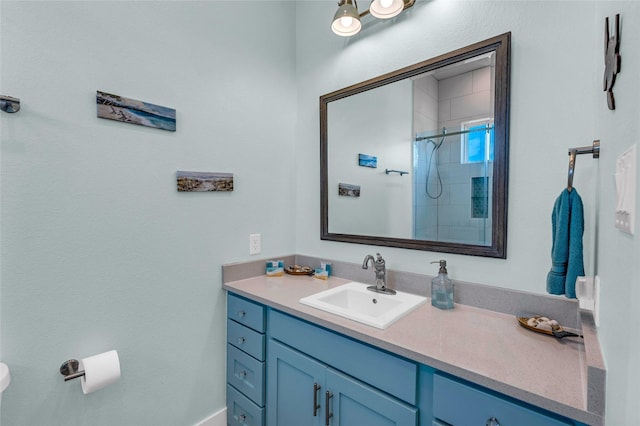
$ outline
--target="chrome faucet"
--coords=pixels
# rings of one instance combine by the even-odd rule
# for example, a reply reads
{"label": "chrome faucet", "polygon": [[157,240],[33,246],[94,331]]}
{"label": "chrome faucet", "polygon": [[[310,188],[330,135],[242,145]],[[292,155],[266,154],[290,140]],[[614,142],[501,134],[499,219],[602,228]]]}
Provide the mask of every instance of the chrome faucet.
{"label": "chrome faucet", "polygon": [[386,266],[385,261],[382,257],[380,253],[376,253],[376,259],[370,254],[366,255],[363,261],[362,268],[367,270],[369,262],[371,262],[375,270],[376,281],[376,285],[367,287],[367,289],[375,292],[387,294],[396,294],[395,290],[386,287]]}

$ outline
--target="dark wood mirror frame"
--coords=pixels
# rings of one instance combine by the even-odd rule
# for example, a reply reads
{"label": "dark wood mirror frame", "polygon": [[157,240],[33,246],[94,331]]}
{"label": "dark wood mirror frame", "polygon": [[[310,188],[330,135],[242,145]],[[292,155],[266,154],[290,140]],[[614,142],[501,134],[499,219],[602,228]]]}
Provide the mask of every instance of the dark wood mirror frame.
{"label": "dark wood mirror frame", "polygon": [[[320,97],[320,151],[321,239],[342,242],[403,248],[439,252],[499,258],[506,258],[508,190],[508,150],[510,83],[510,33],[506,33],[433,58],[330,93]],[[493,172],[492,227],[491,245],[477,245],[435,241],[336,233],[329,232],[328,179],[328,109],[329,103],[337,100],[418,75],[480,55],[495,51],[494,154]]]}

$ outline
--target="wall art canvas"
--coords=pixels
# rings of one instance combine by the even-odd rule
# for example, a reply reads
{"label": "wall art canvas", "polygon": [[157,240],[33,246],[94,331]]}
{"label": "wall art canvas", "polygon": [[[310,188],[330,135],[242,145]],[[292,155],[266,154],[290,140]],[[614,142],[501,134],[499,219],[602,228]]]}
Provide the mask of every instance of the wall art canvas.
{"label": "wall art canvas", "polygon": [[360,195],[360,185],[356,185],[343,183],[339,183],[338,187],[339,187],[338,195],[340,196],[355,197],[359,197]]}
{"label": "wall art canvas", "polygon": [[377,157],[360,153],[359,156],[359,166],[365,167],[376,168],[377,168]]}
{"label": "wall art canvas", "polygon": [[152,104],[147,102],[126,98],[118,95],[110,94],[105,92],[97,91],[96,97],[97,107],[97,116],[101,118],[156,128],[176,132],[176,110],[171,108]]}
{"label": "wall art canvas", "polygon": [[233,191],[234,182],[233,181],[233,173],[205,172],[177,171],[177,190],[180,192],[198,192]]}

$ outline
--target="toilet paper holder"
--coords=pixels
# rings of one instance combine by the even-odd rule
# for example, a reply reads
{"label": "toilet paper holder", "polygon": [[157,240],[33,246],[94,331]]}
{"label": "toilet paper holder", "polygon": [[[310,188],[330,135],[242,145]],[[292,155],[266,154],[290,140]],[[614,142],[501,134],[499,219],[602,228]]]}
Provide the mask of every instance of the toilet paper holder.
{"label": "toilet paper holder", "polygon": [[64,377],[64,381],[67,381],[81,377],[85,375],[85,370],[78,370],[79,366],[79,361],[75,359],[71,359],[66,361],[62,364],[60,368],[60,372]]}

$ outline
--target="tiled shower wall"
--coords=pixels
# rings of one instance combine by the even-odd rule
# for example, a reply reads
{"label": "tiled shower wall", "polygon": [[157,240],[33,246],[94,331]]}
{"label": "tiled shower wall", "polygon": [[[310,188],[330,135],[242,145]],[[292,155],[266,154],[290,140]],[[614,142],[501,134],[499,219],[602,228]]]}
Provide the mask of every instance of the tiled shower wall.
{"label": "tiled shower wall", "polygon": [[[472,193],[471,182],[474,177],[488,176],[490,186],[492,182],[492,163],[484,163],[462,164],[461,157],[461,144],[462,136],[448,136],[437,152],[437,171],[435,161],[431,161],[431,154],[436,143],[440,142],[441,138],[434,138],[433,142],[422,141],[414,143],[414,237],[420,239],[480,244],[490,244],[491,232],[491,220],[472,218]],[[421,135],[439,133],[443,127],[451,132],[460,131],[461,123],[473,120],[487,118],[493,110],[493,67],[485,67],[480,69],[438,81],[431,75],[414,80],[414,134]],[[489,198],[489,219],[491,216],[491,198]],[[428,175],[428,191],[431,197],[427,196],[427,173]],[[439,171],[441,183],[437,180]]]}

